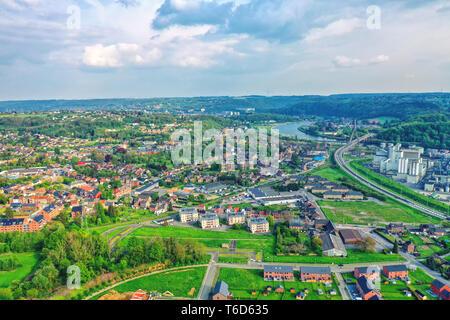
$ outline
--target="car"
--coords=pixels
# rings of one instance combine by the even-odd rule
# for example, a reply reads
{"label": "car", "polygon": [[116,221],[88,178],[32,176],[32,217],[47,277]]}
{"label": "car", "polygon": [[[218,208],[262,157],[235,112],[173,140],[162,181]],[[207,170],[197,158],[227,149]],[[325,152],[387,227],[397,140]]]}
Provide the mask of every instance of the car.
{"label": "car", "polygon": [[344,265],[345,264],[340,264],[337,266],[342,268]]}

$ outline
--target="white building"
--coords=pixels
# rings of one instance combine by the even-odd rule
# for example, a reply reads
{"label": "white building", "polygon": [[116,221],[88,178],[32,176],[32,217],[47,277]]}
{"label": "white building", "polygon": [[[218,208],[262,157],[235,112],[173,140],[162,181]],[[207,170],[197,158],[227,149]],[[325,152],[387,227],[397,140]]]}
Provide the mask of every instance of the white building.
{"label": "white building", "polygon": [[387,148],[379,150],[374,158],[374,164],[379,167],[380,173],[388,175],[392,175],[393,179],[405,181],[409,183],[418,183],[425,175],[428,167],[432,166],[432,163],[423,160],[421,156],[423,150],[419,148],[402,149],[400,144],[392,145],[394,144],[389,144]]}

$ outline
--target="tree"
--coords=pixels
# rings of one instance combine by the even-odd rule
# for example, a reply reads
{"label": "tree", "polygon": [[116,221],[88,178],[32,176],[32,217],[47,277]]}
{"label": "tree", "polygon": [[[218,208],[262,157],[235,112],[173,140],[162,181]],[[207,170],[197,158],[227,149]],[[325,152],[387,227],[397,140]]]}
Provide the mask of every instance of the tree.
{"label": "tree", "polygon": [[395,239],[393,248],[393,252],[398,254],[399,252],[399,248],[397,239]]}
{"label": "tree", "polygon": [[4,212],[5,217],[8,219],[10,219],[14,217],[14,212],[12,208],[11,207],[7,207]]}
{"label": "tree", "polygon": [[152,202],[154,202],[158,201],[159,197],[159,193],[155,192],[152,194]]}
{"label": "tree", "polygon": [[266,219],[269,223],[269,227],[271,230],[274,226],[274,217],[271,215],[270,215],[266,217]]}

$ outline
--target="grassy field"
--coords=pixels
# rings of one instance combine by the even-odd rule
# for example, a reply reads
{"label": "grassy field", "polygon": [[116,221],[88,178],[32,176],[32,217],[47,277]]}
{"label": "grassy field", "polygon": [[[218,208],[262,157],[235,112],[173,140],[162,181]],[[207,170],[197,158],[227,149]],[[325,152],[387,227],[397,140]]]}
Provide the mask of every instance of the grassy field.
{"label": "grassy field", "polygon": [[277,256],[268,251],[264,250],[264,261],[267,262],[300,263],[317,264],[343,264],[366,263],[374,262],[397,261],[404,261],[405,259],[398,254],[386,255],[382,253],[365,253],[355,249],[350,249],[352,250],[347,250],[348,256],[346,257],[339,257],[317,256],[292,256],[288,255],[284,256]]}
{"label": "grassy field", "polygon": [[179,238],[209,239],[222,239],[226,240],[233,239],[270,239],[272,236],[253,235],[246,231],[232,231],[224,232],[205,230],[198,229],[186,227],[182,227],[166,226],[168,227],[150,228],[140,228],[132,232],[129,236],[152,237],[156,236],[165,237],[169,237],[173,236]]}
{"label": "grassy field", "polygon": [[[0,271],[0,288],[8,288],[13,280],[17,280],[21,281],[27,277],[35,268],[39,260],[38,253],[13,253],[18,259],[21,266],[15,270],[11,271]],[[4,256],[6,254],[1,254],[0,259]]]}
{"label": "grassy field", "polygon": [[[148,292],[155,291],[162,293],[169,291],[176,297],[188,297],[195,298],[197,295],[203,280],[206,271],[206,267],[197,267],[193,268],[188,268],[180,270],[169,271],[151,275],[134,280],[128,282],[115,287],[112,289],[120,293],[130,292],[134,292],[140,289]],[[188,295],[192,288],[195,288],[194,295]]]}
{"label": "grassy field", "polygon": [[318,175],[331,181],[336,182],[340,182],[340,178],[341,179],[346,177],[345,172],[342,171],[338,168],[324,167],[326,168],[321,168],[310,172],[311,175]]}
{"label": "grassy field", "polygon": [[[307,288],[309,292],[305,300],[340,300],[342,299],[335,283],[329,288],[323,284],[309,283],[303,283],[298,280],[298,271],[294,273],[295,277],[295,281],[287,282],[264,281],[263,276],[263,270],[246,269],[221,268],[218,277],[218,281],[225,281],[229,286],[229,291],[233,293],[235,299],[240,300],[295,300],[295,294]],[[262,293],[269,284],[274,290],[277,285],[281,285],[285,288],[285,293],[280,293],[270,292],[268,296],[264,296]],[[335,289],[338,294],[334,296],[328,294],[329,289]],[[317,295],[317,289],[323,289],[324,295]],[[251,295],[252,290],[257,290],[257,295]],[[294,288],[296,293],[290,293],[290,288]]]}
{"label": "grassy field", "polygon": [[[408,297],[403,293],[403,289],[407,288],[407,284],[402,281],[396,281],[396,284],[389,283],[385,284],[386,279],[382,274],[381,279],[381,294],[383,295],[383,299],[388,300],[416,300],[415,296]],[[434,279],[427,275],[423,270],[418,268],[414,271],[409,271],[409,277],[411,278],[411,282],[410,287],[414,290],[418,290],[427,296],[429,300],[436,300],[438,299],[430,295],[427,291],[430,290],[430,284]]]}
{"label": "grassy field", "polygon": [[241,255],[220,255],[219,253],[219,257],[218,262],[221,263],[226,263],[243,264],[247,264],[249,260],[249,256]]}
{"label": "grassy field", "polygon": [[387,200],[384,203],[371,201],[347,201],[343,202],[333,201],[317,201],[325,215],[335,223],[352,224],[385,223],[393,222],[416,223],[435,223],[439,221],[434,218],[426,216],[407,206],[399,206],[395,201]]}

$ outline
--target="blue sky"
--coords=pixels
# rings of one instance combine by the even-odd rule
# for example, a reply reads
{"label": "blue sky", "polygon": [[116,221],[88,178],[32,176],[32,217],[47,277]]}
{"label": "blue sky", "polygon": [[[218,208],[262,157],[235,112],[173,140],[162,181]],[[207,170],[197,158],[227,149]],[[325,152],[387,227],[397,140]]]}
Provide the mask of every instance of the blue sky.
{"label": "blue sky", "polygon": [[[415,92],[450,91],[450,1],[418,0],[343,0],[339,1],[303,0],[1,0],[0,5],[0,100],[19,99],[73,99],[112,97],[148,97],[263,94],[261,95],[324,94],[363,92]],[[375,5],[380,11],[379,20],[373,20],[369,7]],[[374,21],[380,21],[379,28],[373,28]]]}

